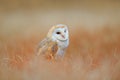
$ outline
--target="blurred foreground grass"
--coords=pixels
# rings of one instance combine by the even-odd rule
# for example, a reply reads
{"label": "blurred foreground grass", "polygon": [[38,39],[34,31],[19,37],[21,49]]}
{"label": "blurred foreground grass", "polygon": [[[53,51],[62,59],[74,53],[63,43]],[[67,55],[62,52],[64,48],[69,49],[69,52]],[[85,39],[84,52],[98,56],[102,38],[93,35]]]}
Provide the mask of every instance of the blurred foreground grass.
{"label": "blurred foreground grass", "polygon": [[17,33],[10,37],[10,36],[3,37],[2,35],[0,38],[0,79],[3,80],[49,80],[77,80],[81,80],[79,79],[86,80],[119,80],[120,78],[120,42],[119,44],[120,38],[120,31],[119,33],[120,28],[118,24],[118,26],[111,26],[111,28],[108,24],[108,26],[103,26],[97,29],[90,30],[86,28],[83,27],[72,30],[70,28],[70,45],[67,50],[64,60],[59,62],[54,62],[44,61],[43,59],[37,58],[34,56],[36,47],[38,45],[39,41],[43,39],[45,37],[46,33],[39,34],[34,32],[27,35],[22,35]]}

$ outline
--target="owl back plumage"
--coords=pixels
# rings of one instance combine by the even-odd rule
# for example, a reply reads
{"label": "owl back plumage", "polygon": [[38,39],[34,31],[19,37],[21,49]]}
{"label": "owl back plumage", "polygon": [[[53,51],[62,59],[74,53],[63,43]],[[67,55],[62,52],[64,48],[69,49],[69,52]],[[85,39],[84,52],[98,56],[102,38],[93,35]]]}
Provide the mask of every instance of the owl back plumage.
{"label": "owl back plumage", "polygon": [[58,50],[58,46],[57,42],[54,42],[50,39],[48,38],[46,38],[42,40],[39,45],[37,51],[37,55],[39,55],[43,56],[47,59],[51,59],[55,58],[55,54],[56,54]]}

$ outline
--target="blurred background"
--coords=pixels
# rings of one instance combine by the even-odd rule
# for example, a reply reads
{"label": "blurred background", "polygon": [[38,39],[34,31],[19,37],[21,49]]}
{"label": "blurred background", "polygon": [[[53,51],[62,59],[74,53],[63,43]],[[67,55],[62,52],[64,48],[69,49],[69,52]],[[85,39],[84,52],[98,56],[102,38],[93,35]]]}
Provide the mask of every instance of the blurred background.
{"label": "blurred background", "polygon": [[78,27],[84,26],[85,27],[90,27],[90,28],[94,27],[99,27],[105,25],[109,25],[107,24],[113,25],[120,24],[120,4],[119,0],[109,0],[99,1],[94,0],[90,1],[85,0],[28,0],[0,0],[0,34],[4,34],[5,33],[10,35],[12,31],[13,32],[17,32],[22,31],[23,33],[28,31],[28,32],[32,30],[34,32],[39,32],[44,31],[43,29],[47,30],[46,31],[52,26],[59,23],[62,23],[67,25],[71,27],[69,28],[75,29]]}
{"label": "blurred background", "polygon": [[[61,80],[74,80],[74,79],[78,80],[82,79],[83,80],[119,80],[120,78],[120,42],[119,44],[120,38],[120,1],[118,0],[62,0],[0,0],[0,68],[1,66],[0,75],[0,79],[3,80],[40,80],[40,79],[45,80],[58,80],[58,78]],[[50,64],[43,61],[34,62],[33,59],[34,52],[38,44],[46,35],[48,31],[52,26],[58,24],[65,24],[69,26],[70,36],[70,45],[67,50],[64,62],[52,63]]]}

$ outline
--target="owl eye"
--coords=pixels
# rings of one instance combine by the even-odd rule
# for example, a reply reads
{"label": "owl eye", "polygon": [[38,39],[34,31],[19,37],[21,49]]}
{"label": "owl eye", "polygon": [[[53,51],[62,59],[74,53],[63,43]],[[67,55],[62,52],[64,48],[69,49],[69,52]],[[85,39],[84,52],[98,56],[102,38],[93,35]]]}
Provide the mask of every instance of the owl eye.
{"label": "owl eye", "polygon": [[61,32],[56,32],[56,34],[61,34]]}

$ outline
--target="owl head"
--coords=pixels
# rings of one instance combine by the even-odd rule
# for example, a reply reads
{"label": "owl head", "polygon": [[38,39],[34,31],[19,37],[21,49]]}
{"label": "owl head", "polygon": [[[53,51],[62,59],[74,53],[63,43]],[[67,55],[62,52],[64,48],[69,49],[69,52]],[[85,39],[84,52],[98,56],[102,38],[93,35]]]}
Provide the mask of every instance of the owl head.
{"label": "owl head", "polygon": [[59,41],[63,42],[69,40],[69,36],[68,27],[66,25],[62,24],[60,24],[53,26],[49,31],[47,37],[51,38],[53,41]]}

